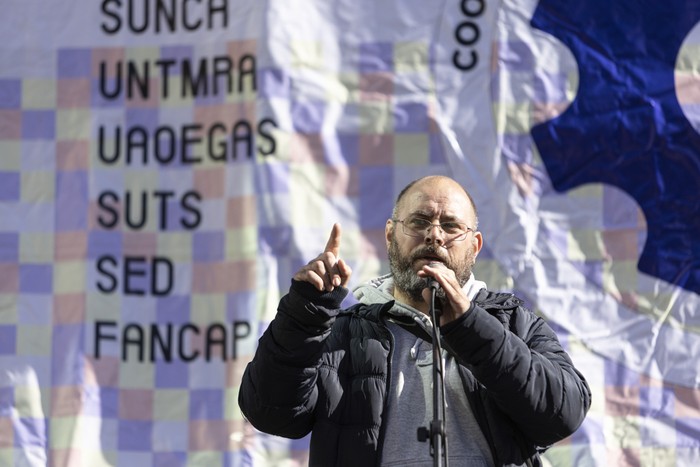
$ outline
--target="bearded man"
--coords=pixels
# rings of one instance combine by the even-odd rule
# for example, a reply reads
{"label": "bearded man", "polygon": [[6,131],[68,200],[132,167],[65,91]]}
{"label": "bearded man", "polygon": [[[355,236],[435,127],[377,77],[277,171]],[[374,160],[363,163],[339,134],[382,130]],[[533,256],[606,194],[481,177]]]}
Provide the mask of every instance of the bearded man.
{"label": "bearded man", "polygon": [[255,355],[244,373],[238,402],[249,423],[263,432],[296,439],[311,433],[309,465],[318,466],[434,466],[429,446],[417,440],[417,428],[429,426],[432,418],[432,322],[428,313],[431,296],[430,280],[439,284],[439,333],[443,348],[444,401],[447,408],[444,427],[449,448],[448,463],[463,466],[541,465],[539,454],[552,444],[572,434],[581,425],[590,406],[590,391],[584,377],[577,371],[551,328],[511,294],[491,292],[471,272],[483,243],[474,202],[466,190],[450,177],[430,176],[411,182],[399,195],[385,231],[391,273],[354,289],[359,304],[341,310],[352,269],[339,257],[341,234],[340,225],[334,225],[324,252],[294,274],[289,293],[281,299],[277,315],[261,338]]}

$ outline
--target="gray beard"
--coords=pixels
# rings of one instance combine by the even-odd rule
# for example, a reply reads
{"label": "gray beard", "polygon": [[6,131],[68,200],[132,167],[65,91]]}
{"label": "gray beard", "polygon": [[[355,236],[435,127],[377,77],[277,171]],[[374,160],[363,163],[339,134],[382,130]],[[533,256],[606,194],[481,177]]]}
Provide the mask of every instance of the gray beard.
{"label": "gray beard", "polygon": [[[393,232],[388,251],[390,270],[393,276],[395,287],[414,301],[419,302],[423,301],[422,292],[428,285],[428,279],[419,277],[413,269],[413,264],[415,260],[427,254],[440,256],[446,266],[454,271],[460,286],[464,286],[470,278],[474,261],[474,257],[470,254],[462,261],[452,262],[435,247],[432,245],[427,245],[421,248],[409,256],[401,256],[395,236]],[[445,291],[441,288],[437,291],[436,296],[441,300],[445,300]]]}

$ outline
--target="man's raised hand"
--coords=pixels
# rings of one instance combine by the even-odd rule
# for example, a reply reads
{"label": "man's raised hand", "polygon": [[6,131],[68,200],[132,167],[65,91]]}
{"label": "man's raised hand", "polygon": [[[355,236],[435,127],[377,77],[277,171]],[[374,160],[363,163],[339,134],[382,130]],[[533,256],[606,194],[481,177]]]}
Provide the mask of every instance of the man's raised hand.
{"label": "man's raised hand", "polygon": [[313,285],[320,291],[324,291],[331,292],[335,287],[342,286],[346,286],[350,278],[352,271],[350,267],[339,257],[341,234],[341,228],[339,223],[334,224],[324,250],[320,255],[299,270],[293,277],[296,281],[304,281]]}

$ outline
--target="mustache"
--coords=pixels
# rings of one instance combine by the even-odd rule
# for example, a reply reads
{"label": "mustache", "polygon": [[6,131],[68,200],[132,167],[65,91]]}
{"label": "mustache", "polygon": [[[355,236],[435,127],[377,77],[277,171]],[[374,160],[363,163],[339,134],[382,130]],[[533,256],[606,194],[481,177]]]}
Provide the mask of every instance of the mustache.
{"label": "mustache", "polygon": [[414,262],[416,260],[428,257],[429,258],[434,258],[446,264],[448,263],[449,259],[446,254],[440,248],[433,245],[427,245],[422,247],[411,255],[411,262]]}

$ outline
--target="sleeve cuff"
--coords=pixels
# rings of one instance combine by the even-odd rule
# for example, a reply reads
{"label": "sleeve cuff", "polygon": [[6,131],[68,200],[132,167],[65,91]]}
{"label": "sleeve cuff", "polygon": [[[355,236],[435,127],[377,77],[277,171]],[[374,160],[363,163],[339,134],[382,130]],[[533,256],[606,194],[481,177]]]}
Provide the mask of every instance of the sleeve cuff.
{"label": "sleeve cuff", "polygon": [[335,309],[340,307],[342,302],[349,292],[349,289],[342,287],[336,287],[330,292],[317,290],[316,287],[309,283],[304,281],[298,281],[292,278],[292,284],[290,289],[290,293],[298,294],[303,300],[313,303],[314,305],[328,309]]}

